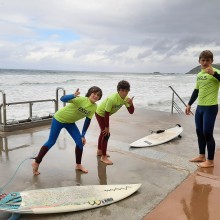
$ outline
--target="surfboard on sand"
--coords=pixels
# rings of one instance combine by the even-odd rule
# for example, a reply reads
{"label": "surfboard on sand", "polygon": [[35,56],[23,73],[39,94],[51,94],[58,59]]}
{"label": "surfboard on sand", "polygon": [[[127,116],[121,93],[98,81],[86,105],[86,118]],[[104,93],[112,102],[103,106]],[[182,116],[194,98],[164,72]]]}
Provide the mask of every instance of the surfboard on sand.
{"label": "surfboard on sand", "polygon": [[0,194],[0,210],[16,213],[28,213],[37,214],[56,213],[77,211],[95,208],[111,204],[123,199],[129,196],[135,192],[140,188],[141,184],[125,184],[123,185],[101,185],[79,186],[74,186],[53,188],[33,190],[20,192],[13,192],[9,194]]}
{"label": "surfboard on sand", "polygon": [[131,147],[150,147],[165,143],[177,137],[182,133],[183,129],[178,123],[176,126],[165,130],[160,130],[157,132],[151,134],[136,141],[130,144]]}

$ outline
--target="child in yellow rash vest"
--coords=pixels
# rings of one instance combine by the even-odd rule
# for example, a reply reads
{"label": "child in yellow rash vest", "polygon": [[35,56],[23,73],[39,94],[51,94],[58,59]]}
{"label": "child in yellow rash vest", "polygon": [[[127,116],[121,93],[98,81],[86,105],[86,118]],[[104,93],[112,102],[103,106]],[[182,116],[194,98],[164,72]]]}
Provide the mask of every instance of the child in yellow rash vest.
{"label": "child in yellow rash vest", "polygon": [[107,159],[109,155],[106,154],[107,150],[107,146],[108,140],[110,136],[109,119],[110,116],[115,113],[116,113],[124,104],[130,114],[133,114],[134,112],[133,98],[130,99],[127,95],[130,90],[130,85],[127,81],[123,80],[118,83],[117,88],[117,92],[109,96],[98,106],[95,114],[100,128],[100,133],[98,141],[98,146],[97,155],[102,157],[101,158],[100,160],[104,163],[109,165],[113,164],[111,160]]}
{"label": "child in yellow rash vest", "polygon": [[[195,117],[196,131],[198,140],[199,150],[199,156],[191,159],[190,162],[199,162],[198,166],[203,168],[214,167],[215,141],[213,135],[214,126],[216,118],[218,111],[218,94],[220,82],[220,71],[212,66],[213,60],[213,54],[210,50],[206,50],[201,53],[199,57],[199,62],[201,65],[201,71],[198,73],[197,78],[196,85],[185,111],[188,116],[190,113],[191,106],[198,97],[198,104],[196,110]],[[206,148],[207,146],[208,156],[206,160],[205,154]]]}
{"label": "child in yellow rash vest", "polygon": [[[88,128],[91,120],[95,112],[97,107],[96,102],[101,99],[102,95],[102,91],[99,87],[93,86],[88,91],[85,97],[77,97],[80,93],[78,88],[75,93],[70,95],[65,95],[61,97],[61,101],[70,103],[69,104],[57,111],[54,116],[52,120],[49,138],[45,144],[41,148],[38,155],[35,159],[35,161],[32,165],[34,175],[39,175],[38,169],[41,162],[43,158],[52,146],[55,144],[60,132],[62,128],[66,129],[76,143],[75,153],[76,157],[76,170],[80,170],[85,173],[89,171],[81,165],[81,160],[83,151],[83,147],[86,142],[85,135]],[[82,134],[80,134],[79,130],[75,122],[83,118],[86,118],[83,127]]]}

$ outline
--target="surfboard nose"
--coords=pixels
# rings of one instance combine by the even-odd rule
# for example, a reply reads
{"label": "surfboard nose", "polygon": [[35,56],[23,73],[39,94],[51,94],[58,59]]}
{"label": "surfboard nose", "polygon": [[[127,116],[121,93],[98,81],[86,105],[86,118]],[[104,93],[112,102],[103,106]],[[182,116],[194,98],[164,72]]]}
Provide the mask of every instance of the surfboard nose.
{"label": "surfboard nose", "polygon": [[0,194],[0,201],[8,195],[5,193],[4,194]]}
{"label": "surfboard nose", "polygon": [[0,197],[0,209],[3,210],[15,210],[19,208],[21,203],[22,199],[20,195],[20,193],[14,192],[13,193],[7,194],[1,194]]}

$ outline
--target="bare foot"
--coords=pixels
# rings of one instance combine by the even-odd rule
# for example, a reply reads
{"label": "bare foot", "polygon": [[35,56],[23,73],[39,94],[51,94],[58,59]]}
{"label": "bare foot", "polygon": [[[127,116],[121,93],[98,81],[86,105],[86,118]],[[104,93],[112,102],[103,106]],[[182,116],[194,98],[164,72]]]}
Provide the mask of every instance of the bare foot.
{"label": "bare foot", "polygon": [[32,165],[33,174],[35,175],[39,175],[41,173],[38,171],[39,165],[39,164],[35,162],[33,162]]}
{"label": "bare foot", "polygon": [[198,164],[198,167],[205,168],[214,167],[214,163],[213,160],[207,160],[203,162]]}
{"label": "bare foot", "polygon": [[[102,156],[102,151],[101,150],[97,150],[97,156]],[[110,157],[110,155],[108,154],[105,155],[108,157]]]}
{"label": "bare foot", "polygon": [[88,170],[80,164],[76,164],[76,165],[75,169],[78,170],[82,171],[84,173],[88,173]]}
{"label": "bare foot", "polygon": [[205,162],[206,160],[205,156],[204,155],[200,155],[197,157],[193,158],[188,161],[192,162]]}
{"label": "bare foot", "polygon": [[107,158],[107,156],[101,156],[100,160],[104,163],[108,165],[112,165],[114,163],[112,161]]}

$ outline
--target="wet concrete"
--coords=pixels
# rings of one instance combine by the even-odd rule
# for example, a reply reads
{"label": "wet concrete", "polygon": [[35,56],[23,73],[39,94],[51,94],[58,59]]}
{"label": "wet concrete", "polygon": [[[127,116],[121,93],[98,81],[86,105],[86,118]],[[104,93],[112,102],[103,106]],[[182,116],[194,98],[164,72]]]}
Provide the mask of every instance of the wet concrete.
{"label": "wet concrete", "polygon": [[[89,174],[84,174],[74,169],[75,164],[74,145],[70,136],[64,131],[62,131],[55,146],[51,149],[45,157],[40,167],[41,174],[33,177],[31,167],[31,159],[24,160],[33,156],[39,151],[42,144],[47,140],[49,132],[49,126],[45,126],[40,128],[25,130],[8,134],[0,134],[0,187],[4,185],[11,177],[20,163],[24,161],[15,177],[10,184],[5,187],[4,192],[19,191],[65,186],[84,185],[114,184],[137,183],[143,183],[138,192],[127,198],[111,205],[95,209],[78,212],[42,215],[22,215],[19,219],[72,219],[76,220],[87,219],[104,219],[108,220],[113,219],[140,220],[149,216],[156,210],[155,208],[174,190],[188,177],[197,170],[197,165],[188,162],[188,159],[198,154],[197,141],[194,126],[194,120],[193,116],[173,115],[169,113],[143,110],[144,109],[137,109],[134,115],[129,115],[125,109],[110,117],[111,131],[111,137],[109,143],[108,152],[111,156],[114,165],[108,166],[102,163],[96,155],[97,139],[99,133],[99,129],[95,117],[87,133],[87,142],[84,151],[82,164],[89,170]],[[182,138],[177,138],[168,143],[150,148],[134,149],[129,147],[129,143],[149,134],[151,130],[165,129],[176,125],[181,124],[184,129],[182,134]],[[220,125],[217,119],[215,131],[216,143],[220,142]],[[10,213],[0,212],[0,220],[7,219],[10,217]],[[82,122],[80,122],[78,127],[82,127]],[[190,186],[194,187],[193,182]]]}
{"label": "wet concrete", "polygon": [[220,150],[218,149],[215,159],[215,168],[200,168],[193,174],[188,178],[178,187],[168,195],[166,199],[161,202],[153,211],[146,216],[143,220],[168,220],[172,219],[179,220],[219,220],[220,218],[219,200],[220,194]]}

